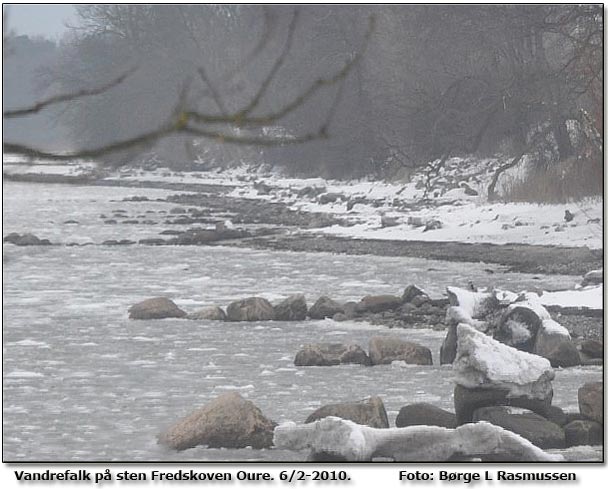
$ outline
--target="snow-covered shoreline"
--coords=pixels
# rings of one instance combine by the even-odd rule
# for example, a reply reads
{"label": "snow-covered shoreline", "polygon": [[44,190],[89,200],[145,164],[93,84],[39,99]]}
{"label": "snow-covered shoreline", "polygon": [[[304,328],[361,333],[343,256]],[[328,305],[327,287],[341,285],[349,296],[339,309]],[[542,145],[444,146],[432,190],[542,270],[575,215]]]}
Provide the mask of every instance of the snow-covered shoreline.
{"label": "snow-covered shoreline", "polygon": [[[476,172],[473,179],[459,181],[452,169],[443,176],[434,195],[423,199],[422,176],[414,177],[407,183],[362,180],[340,181],[317,178],[300,178],[286,177],[275,171],[263,170],[241,167],[200,172],[181,172],[163,168],[152,170],[125,168],[107,173],[104,179],[110,181],[155,182],[177,184],[195,184],[225,186],[227,196],[283,203],[291,209],[309,212],[322,212],[342,219],[345,224],[305,230],[309,233],[323,234],[355,239],[365,239],[503,244],[512,243],[553,246],[585,247],[595,250],[603,249],[603,199],[597,198],[566,204],[490,203],[484,195],[487,179],[487,172],[481,177]],[[45,173],[73,175],[91,171],[91,164],[81,163],[69,166],[47,165],[17,166],[15,158],[5,158],[5,173]],[[575,216],[567,223],[564,216],[566,209]],[[477,166],[487,165],[488,161],[478,159]],[[450,183],[441,187],[443,180]],[[426,226],[431,221],[435,226]]]}

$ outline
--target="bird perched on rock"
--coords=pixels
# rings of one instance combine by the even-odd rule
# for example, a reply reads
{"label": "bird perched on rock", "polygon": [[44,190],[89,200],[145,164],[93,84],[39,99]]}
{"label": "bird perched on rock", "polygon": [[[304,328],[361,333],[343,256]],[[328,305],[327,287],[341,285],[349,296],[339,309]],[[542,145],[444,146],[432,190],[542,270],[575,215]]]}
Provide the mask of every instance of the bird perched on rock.
{"label": "bird perched on rock", "polygon": [[575,216],[576,215],[572,214],[569,210],[565,210],[565,213],[564,218],[566,222],[569,222],[573,220]]}

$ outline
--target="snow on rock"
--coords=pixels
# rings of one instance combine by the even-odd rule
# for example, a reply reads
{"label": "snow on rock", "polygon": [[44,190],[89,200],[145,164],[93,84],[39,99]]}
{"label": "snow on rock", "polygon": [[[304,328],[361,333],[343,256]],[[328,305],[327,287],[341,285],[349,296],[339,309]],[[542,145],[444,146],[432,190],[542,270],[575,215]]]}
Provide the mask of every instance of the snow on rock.
{"label": "snow on rock", "polygon": [[510,397],[521,396],[532,398],[544,399],[550,395],[552,391],[551,382],[555,375],[548,360],[539,356],[517,350],[479,332],[469,325],[459,323],[457,333],[457,354],[453,366],[456,375],[454,382],[468,388],[491,388],[508,389]]}
{"label": "snow on rock", "polygon": [[453,286],[449,286],[445,288],[451,305],[461,307],[472,319],[479,319],[498,306],[498,302],[492,293],[482,292],[477,292]]}
{"label": "snow on rock", "polygon": [[462,323],[472,326],[477,330],[485,332],[489,325],[485,322],[477,319],[473,319],[466,309],[462,307],[458,306],[451,306],[447,309],[446,316],[447,320],[453,324],[457,324]]}
{"label": "snow on rock", "polygon": [[310,449],[313,454],[323,453],[349,461],[370,461],[375,458],[388,458],[398,462],[411,461],[433,461],[438,462],[450,460],[453,456],[466,457],[500,456],[500,460],[515,461],[559,462],[564,460],[561,455],[547,453],[520,436],[502,428],[486,422],[471,423],[452,429],[435,426],[411,426],[400,428],[379,429],[360,425],[350,421],[335,417],[328,417],[313,423],[300,425],[291,422],[282,424],[274,429],[274,444],[276,448],[294,450]]}

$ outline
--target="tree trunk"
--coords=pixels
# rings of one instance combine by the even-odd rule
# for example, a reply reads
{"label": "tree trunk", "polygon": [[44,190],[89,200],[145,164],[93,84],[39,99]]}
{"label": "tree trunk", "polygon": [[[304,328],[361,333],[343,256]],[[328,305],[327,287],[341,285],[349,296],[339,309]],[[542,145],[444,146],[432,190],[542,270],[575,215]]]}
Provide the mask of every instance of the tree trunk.
{"label": "tree trunk", "polygon": [[554,116],[552,123],[553,134],[557,145],[560,162],[572,156],[574,152],[566,124],[566,122],[562,117]]}

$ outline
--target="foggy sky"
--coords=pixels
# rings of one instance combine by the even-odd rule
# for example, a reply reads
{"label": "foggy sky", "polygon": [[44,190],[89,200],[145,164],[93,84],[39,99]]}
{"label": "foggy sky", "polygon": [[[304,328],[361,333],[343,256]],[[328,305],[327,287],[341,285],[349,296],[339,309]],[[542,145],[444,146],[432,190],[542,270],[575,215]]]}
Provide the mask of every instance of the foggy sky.
{"label": "foggy sky", "polygon": [[11,31],[19,35],[40,36],[53,39],[60,37],[66,32],[65,22],[74,19],[75,10],[73,5],[51,5],[29,4],[4,4],[4,12],[8,12],[8,26]]}

